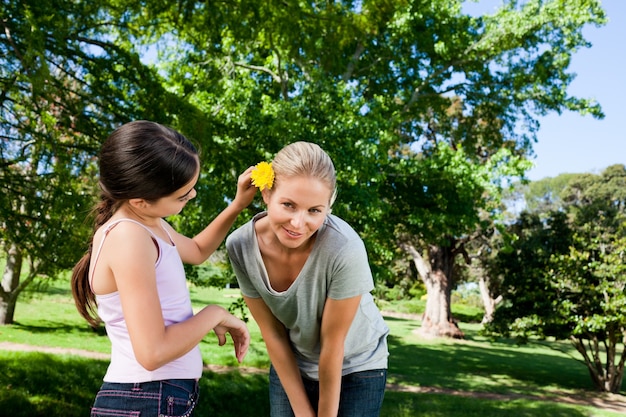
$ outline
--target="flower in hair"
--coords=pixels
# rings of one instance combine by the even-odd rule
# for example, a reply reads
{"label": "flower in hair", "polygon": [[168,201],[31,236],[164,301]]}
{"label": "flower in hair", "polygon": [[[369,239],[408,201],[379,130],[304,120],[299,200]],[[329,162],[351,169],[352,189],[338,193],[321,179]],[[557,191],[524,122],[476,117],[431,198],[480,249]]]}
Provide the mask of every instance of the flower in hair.
{"label": "flower in hair", "polygon": [[262,191],[266,188],[271,189],[273,185],[274,179],[274,171],[272,167],[272,163],[265,162],[261,162],[256,165],[251,174],[252,184],[258,188]]}

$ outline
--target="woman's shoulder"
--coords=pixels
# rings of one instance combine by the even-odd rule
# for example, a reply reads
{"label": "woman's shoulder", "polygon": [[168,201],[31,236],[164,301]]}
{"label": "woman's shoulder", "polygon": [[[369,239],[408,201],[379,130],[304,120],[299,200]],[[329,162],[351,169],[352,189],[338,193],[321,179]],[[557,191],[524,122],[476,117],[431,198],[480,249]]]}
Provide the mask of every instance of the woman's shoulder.
{"label": "woman's shoulder", "polygon": [[329,214],[326,219],[324,225],[323,233],[328,235],[334,238],[346,241],[355,240],[362,240],[358,234],[351,225],[341,218],[335,215]]}
{"label": "woman's shoulder", "polygon": [[256,222],[265,217],[266,213],[264,212],[256,215],[249,221],[245,223],[236,229],[230,234],[226,237],[226,245],[228,249],[228,247],[245,245],[250,242],[254,236],[255,230],[255,226]]}
{"label": "woman's shoulder", "polygon": [[353,258],[355,253],[361,254],[365,252],[365,246],[363,241],[356,231],[344,220],[334,215],[329,215],[326,220],[317,237],[319,243],[315,245],[318,250],[316,252],[318,256],[327,257],[338,259]]}

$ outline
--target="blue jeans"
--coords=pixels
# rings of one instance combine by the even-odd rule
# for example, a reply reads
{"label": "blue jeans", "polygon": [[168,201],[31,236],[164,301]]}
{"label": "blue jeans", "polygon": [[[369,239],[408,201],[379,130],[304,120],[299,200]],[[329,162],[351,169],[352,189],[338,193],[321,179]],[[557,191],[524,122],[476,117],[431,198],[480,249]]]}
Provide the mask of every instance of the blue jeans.
{"label": "blue jeans", "polygon": [[139,383],[114,383],[104,382],[97,395],[91,411],[91,417],[187,417],[191,416],[197,403],[198,391],[198,382],[194,379],[173,379],[168,380]]}
{"label": "blue jeans", "polygon": [[[378,417],[382,406],[386,383],[387,369],[376,369],[349,374],[342,377],[338,417]],[[271,417],[293,417],[294,415],[287,396],[276,372],[271,365],[269,381]],[[313,409],[317,412],[319,397],[319,381],[311,380],[303,377],[304,386]]]}

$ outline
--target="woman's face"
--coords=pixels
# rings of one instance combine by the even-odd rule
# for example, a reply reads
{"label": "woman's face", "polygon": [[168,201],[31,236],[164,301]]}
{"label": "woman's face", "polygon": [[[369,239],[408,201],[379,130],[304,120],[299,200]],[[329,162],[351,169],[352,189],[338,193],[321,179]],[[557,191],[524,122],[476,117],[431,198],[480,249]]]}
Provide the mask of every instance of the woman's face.
{"label": "woman's face", "polygon": [[264,190],[263,195],[264,200],[267,205],[268,217],[271,229],[283,246],[290,249],[297,249],[306,243],[322,225],[330,209],[331,191],[327,184],[316,178],[304,176],[296,176],[298,177],[282,178],[272,191]]}

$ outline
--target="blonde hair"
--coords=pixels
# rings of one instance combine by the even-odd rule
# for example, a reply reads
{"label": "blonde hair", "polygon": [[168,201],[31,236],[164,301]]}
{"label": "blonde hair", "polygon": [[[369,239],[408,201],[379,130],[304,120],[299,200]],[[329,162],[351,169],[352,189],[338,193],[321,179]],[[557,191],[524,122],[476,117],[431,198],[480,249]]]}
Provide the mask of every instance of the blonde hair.
{"label": "blonde hair", "polygon": [[304,176],[316,178],[320,180],[328,186],[331,191],[330,205],[331,207],[337,195],[336,182],[336,174],[333,162],[326,152],[318,145],[313,143],[302,141],[297,141],[286,146],[277,153],[272,163],[272,167],[275,173],[275,179],[276,183],[280,183],[281,178],[289,178],[299,176]]}

